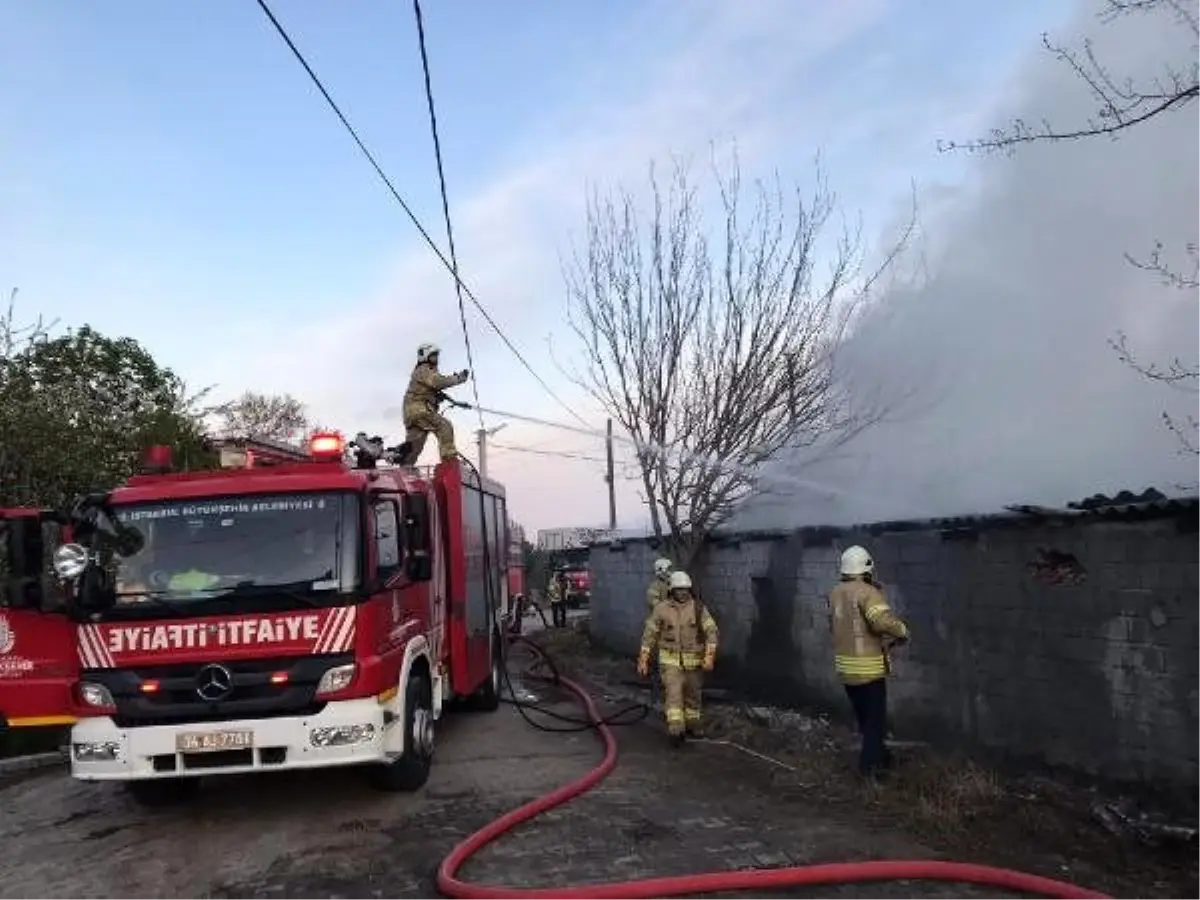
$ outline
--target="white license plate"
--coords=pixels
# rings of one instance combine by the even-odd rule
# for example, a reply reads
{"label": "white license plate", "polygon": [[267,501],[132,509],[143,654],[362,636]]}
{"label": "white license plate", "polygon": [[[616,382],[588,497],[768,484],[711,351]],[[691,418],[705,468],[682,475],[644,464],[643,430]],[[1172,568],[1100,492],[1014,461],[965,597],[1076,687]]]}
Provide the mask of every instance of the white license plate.
{"label": "white license plate", "polygon": [[182,733],[177,736],[177,751],[183,753],[198,753],[248,749],[253,748],[253,731],[215,731],[213,732],[198,732]]}

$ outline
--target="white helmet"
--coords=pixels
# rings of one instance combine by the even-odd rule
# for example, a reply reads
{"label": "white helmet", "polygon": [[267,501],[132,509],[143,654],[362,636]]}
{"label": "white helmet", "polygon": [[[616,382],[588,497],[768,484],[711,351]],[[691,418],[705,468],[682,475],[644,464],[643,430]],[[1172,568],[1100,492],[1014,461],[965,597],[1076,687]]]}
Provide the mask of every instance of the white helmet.
{"label": "white helmet", "polygon": [[855,545],[846,549],[841,556],[841,574],[849,576],[858,576],[872,572],[874,567],[873,560],[868,551],[860,546]]}
{"label": "white helmet", "polygon": [[691,590],[692,586],[692,581],[689,575],[685,571],[672,571],[669,578],[668,587],[670,591],[685,589]]}
{"label": "white helmet", "polygon": [[424,343],[418,347],[417,354],[417,359],[419,363],[427,362],[431,356],[439,355],[440,349],[435,343]]}
{"label": "white helmet", "polygon": [[654,563],[654,571],[655,575],[661,578],[667,575],[671,570],[673,565],[670,559],[664,558],[658,558]]}

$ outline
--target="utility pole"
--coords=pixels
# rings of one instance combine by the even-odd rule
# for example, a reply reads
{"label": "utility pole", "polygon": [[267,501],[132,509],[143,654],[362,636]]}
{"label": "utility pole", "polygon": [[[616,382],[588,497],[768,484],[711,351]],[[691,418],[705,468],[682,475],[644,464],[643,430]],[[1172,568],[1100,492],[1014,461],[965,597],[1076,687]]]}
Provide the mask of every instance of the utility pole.
{"label": "utility pole", "polygon": [[609,531],[615,531],[617,527],[616,503],[615,488],[614,465],[613,425],[610,417],[606,425],[606,474],[605,478],[608,488],[609,516]]}
{"label": "utility pole", "polygon": [[481,476],[488,477],[487,452],[487,437],[493,436],[505,427],[507,423],[502,423],[490,429],[481,428],[476,430],[476,439],[478,447],[479,469]]}

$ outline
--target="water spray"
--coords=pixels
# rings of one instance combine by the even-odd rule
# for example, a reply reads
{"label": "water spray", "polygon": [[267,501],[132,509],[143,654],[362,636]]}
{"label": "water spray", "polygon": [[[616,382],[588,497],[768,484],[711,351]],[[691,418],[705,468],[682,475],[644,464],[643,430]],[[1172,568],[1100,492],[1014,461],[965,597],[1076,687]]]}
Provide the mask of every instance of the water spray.
{"label": "water spray", "polygon": [[[653,457],[667,461],[674,455],[677,459],[695,462],[738,473],[756,482],[763,478],[763,473],[752,466],[721,459],[716,456],[690,452],[651,442],[640,442],[629,437],[613,434],[612,441],[632,447],[639,455],[648,454]],[[534,416],[480,406],[473,406],[445,396],[444,401],[457,408],[472,409],[490,415],[564,431],[600,440],[608,440],[606,432],[539,418]],[[783,472],[770,473],[771,480],[786,481],[830,500],[846,492],[829,484],[823,484]],[[385,415],[394,414],[395,410],[386,410]]]}

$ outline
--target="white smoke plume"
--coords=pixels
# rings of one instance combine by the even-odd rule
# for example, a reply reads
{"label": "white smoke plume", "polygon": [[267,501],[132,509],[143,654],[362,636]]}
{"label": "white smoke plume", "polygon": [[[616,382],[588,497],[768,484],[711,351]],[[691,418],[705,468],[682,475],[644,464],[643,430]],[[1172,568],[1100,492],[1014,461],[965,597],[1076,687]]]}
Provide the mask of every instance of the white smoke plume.
{"label": "white smoke plume", "polygon": [[[752,499],[733,525],[752,527],[834,524],[995,512],[1012,503],[1060,504],[1098,492],[1157,487],[1165,492],[1196,481],[1196,456],[1179,453],[1179,442],[1162,424],[1164,410],[1180,420],[1196,415],[1196,396],[1149,381],[1122,363],[1107,341],[1124,330],[1138,356],[1146,361],[1195,363],[1200,325],[1197,294],[1163,286],[1160,279],[1129,264],[1123,255],[1145,256],[1162,240],[1165,254],[1187,268],[1186,246],[1197,242],[1200,147],[1196,102],[1122,133],[1119,139],[1093,138],[1068,143],[1024,145],[1012,156],[981,156],[970,183],[923,210],[928,276],[919,287],[894,290],[863,318],[841,360],[855,383],[920,388],[893,421],[871,429],[832,459],[784,466],[836,491],[831,497],[781,482],[777,490]],[[1160,72],[1166,62],[1190,68],[1195,59],[1194,37],[1167,17],[1130,17],[1108,26],[1097,24],[1095,2],[1087,2],[1061,36],[1067,41],[1092,36],[1096,53],[1116,75]],[[1078,76],[1043,52],[1033,53],[1015,83],[1011,109],[997,112],[998,126],[1018,116],[1061,126],[1094,116],[1095,102]]]}

